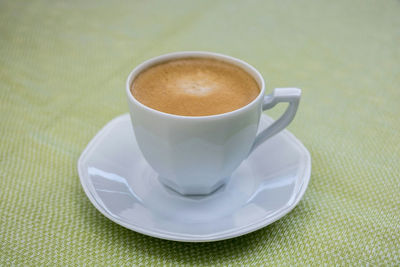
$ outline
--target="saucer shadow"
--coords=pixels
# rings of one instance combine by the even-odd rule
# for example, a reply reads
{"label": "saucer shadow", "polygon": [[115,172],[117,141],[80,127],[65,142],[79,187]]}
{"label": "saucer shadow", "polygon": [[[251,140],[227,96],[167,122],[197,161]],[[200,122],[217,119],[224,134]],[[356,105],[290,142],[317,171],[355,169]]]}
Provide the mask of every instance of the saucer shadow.
{"label": "saucer shadow", "polygon": [[[268,244],[268,247],[280,242],[280,238],[274,238],[280,228],[284,228],[290,221],[290,217],[301,215],[302,206],[302,202],[289,214],[277,221],[261,229],[251,233],[231,239],[212,242],[205,242],[197,243],[170,241],[144,235],[125,228],[113,222],[104,216],[92,205],[82,191],[81,193],[84,204],[80,206],[80,213],[83,214],[83,222],[87,224],[91,224],[95,223],[95,225],[86,225],[86,229],[93,229],[93,234],[104,233],[110,233],[103,235],[103,243],[110,244],[115,247],[126,257],[132,257],[132,262],[140,255],[156,264],[199,264],[203,265],[210,264],[225,264],[232,263],[231,261],[237,259],[238,263],[251,252],[259,251],[259,247],[263,244]],[[93,212],[87,213],[89,207]],[[269,253],[267,250],[261,253]]]}

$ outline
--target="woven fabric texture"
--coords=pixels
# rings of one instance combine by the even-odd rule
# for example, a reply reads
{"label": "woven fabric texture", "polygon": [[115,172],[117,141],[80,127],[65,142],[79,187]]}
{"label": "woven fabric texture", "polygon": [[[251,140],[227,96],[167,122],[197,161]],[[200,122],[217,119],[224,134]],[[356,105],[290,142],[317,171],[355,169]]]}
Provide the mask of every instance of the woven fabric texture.
{"label": "woven fabric texture", "polygon": [[[311,1],[126,1],[91,1],[1,0],[0,5],[0,265],[48,266],[101,265],[236,265],[400,265],[400,2],[396,0]],[[297,86],[303,89],[302,101],[297,116],[289,128],[310,151],[313,163],[311,180],[304,198],[292,212],[273,224],[253,233],[235,239],[211,243],[192,244],[161,240],[145,236],[126,229],[108,220],[93,207],[81,188],[75,164],[82,150],[101,127],[114,117],[128,111],[125,96],[125,79],[132,68],[144,60],[164,53],[182,50],[203,50],[224,53],[243,59],[258,68],[265,78],[269,92],[275,87]],[[284,108],[278,107],[267,113],[276,118]]]}

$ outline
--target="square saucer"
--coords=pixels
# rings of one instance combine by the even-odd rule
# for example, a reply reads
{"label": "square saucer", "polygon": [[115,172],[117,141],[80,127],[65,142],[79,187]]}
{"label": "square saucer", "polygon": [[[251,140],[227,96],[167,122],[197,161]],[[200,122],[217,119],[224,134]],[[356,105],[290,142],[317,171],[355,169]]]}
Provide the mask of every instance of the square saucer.
{"label": "square saucer", "polygon": [[[307,188],[311,172],[311,158],[309,152],[296,137],[286,129],[257,147],[232,175],[229,181],[210,195],[202,196],[183,196],[163,185],[157,180],[158,175],[145,161],[136,142],[129,114],[124,114],[110,121],[90,142],[78,160],[78,170],[82,186],[91,203],[105,216],[116,223],[134,231],[151,236],[169,240],[191,242],[207,242],[232,238],[252,232],[270,224],[287,214],[299,203]],[[260,122],[259,129],[265,129],[274,121],[263,113]]]}

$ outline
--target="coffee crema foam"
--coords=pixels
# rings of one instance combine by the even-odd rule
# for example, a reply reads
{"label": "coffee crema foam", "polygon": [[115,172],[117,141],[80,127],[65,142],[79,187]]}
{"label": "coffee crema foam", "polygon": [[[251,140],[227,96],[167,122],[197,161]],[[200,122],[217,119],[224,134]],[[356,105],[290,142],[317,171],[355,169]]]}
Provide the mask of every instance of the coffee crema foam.
{"label": "coffee crema foam", "polygon": [[240,67],[218,60],[206,58],[182,58],[161,63],[150,67],[142,72],[136,77],[131,86],[131,92],[135,99],[149,107],[167,113],[185,116],[201,116],[214,115],[229,112],[240,108],[248,104],[256,98],[260,92],[260,88],[254,78]]}

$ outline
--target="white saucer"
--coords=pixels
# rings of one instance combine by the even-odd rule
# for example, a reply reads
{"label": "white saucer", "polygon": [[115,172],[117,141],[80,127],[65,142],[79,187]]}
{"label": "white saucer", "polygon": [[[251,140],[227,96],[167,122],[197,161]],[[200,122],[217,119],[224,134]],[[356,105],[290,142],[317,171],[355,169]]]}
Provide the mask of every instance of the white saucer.
{"label": "white saucer", "polygon": [[[240,166],[233,174],[229,182],[210,195],[202,196],[185,197],[160,184],[155,173],[142,157],[135,139],[129,115],[125,114],[113,119],[93,138],[81,155],[78,162],[78,170],[81,182],[85,192],[92,203],[101,213],[111,220],[131,230],[154,237],[178,241],[197,242],[214,241],[236,237],[254,231],[272,223],[288,213],[298,204],[306,189],[310,178],[311,160],[309,152],[296,137],[286,130],[273,137],[258,147]],[[273,120],[264,114],[260,123],[260,129],[267,127]]]}

